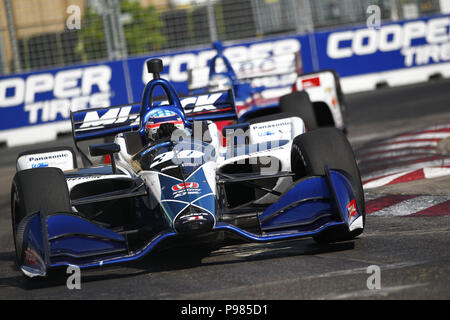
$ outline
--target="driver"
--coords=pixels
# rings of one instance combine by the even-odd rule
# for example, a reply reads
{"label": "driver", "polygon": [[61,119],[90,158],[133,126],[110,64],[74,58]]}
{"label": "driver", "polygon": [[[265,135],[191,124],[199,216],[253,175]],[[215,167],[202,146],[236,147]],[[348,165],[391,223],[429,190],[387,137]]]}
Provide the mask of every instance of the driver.
{"label": "driver", "polygon": [[149,141],[154,142],[161,140],[170,140],[171,136],[176,129],[183,130],[185,129],[184,123],[180,115],[173,111],[166,109],[159,109],[151,113],[150,116],[145,125],[146,131],[146,135]]}

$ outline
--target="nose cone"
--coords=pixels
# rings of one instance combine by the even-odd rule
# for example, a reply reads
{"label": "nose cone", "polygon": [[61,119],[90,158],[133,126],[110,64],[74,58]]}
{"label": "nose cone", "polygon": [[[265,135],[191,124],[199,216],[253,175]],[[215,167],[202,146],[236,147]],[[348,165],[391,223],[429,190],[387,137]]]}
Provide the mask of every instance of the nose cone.
{"label": "nose cone", "polygon": [[211,231],[214,226],[215,220],[213,215],[209,213],[203,212],[195,212],[192,209],[192,213],[189,209],[183,213],[177,216],[174,222],[174,227],[176,231],[180,234],[184,234],[188,235],[206,233]]}

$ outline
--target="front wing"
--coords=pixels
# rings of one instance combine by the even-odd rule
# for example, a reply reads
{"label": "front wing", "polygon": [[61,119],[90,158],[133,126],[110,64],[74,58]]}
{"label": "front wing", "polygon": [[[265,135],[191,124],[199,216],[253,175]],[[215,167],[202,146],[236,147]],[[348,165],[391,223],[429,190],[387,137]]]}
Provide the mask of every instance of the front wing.
{"label": "front wing", "polygon": [[[126,237],[76,215],[67,213],[59,213],[46,216],[43,212],[36,212],[20,222],[16,239],[19,257],[20,267],[24,274],[30,277],[46,275],[49,269],[59,267],[74,265],[82,268],[97,267],[140,259],[168,238],[175,238],[179,236],[176,231],[170,229],[162,231],[151,239],[141,248],[135,251],[129,251]],[[249,241],[258,242],[267,242],[315,236],[330,228],[338,226],[346,226],[349,232],[357,228],[362,228],[362,208],[357,208],[354,193],[350,182],[343,173],[327,169],[327,175],[308,177],[298,182],[275,203],[264,210],[258,217],[261,232],[254,233],[241,229],[232,224],[221,221],[217,222],[212,231],[224,231],[233,233]]]}

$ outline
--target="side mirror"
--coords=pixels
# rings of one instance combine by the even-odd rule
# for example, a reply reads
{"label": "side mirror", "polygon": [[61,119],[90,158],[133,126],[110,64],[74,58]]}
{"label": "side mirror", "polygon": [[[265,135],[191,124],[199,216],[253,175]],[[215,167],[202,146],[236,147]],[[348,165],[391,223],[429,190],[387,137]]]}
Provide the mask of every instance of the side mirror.
{"label": "side mirror", "polygon": [[89,146],[89,152],[92,157],[110,155],[112,169],[113,173],[117,172],[115,161],[113,154],[116,153],[120,152],[120,145],[119,145],[115,143],[107,143],[103,144],[97,144]]}

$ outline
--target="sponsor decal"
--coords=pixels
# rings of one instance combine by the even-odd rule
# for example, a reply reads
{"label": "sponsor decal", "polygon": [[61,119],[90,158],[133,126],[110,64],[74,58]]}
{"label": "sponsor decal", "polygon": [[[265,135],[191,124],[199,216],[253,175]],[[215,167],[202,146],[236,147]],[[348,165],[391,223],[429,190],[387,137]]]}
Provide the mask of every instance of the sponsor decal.
{"label": "sponsor decal", "polygon": [[[183,145],[179,144],[175,146],[174,151],[166,152],[156,156],[153,160],[152,165],[151,163],[150,169],[165,162],[172,160],[173,163],[178,165],[182,163],[183,165],[187,165],[190,163],[199,164],[207,160],[211,157],[211,154],[206,155],[206,154],[202,152],[197,150],[183,149]],[[210,148],[211,152],[213,152],[215,148]]]}
{"label": "sponsor decal", "polygon": [[[251,143],[261,142],[266,141],[272,141],[274,142],[285,139],[288,140],[291,138],[291,132],[292,126],[291,121],[287,120],[281,120],[277,121],[272,121],[260,124],[250,126],[250,139]],[[275,148],[275,146],[271,144],[270,148]]]}
{"label": "sponsor decal", "polygon": [[32,164],[31,167],[33,168],[48,167],[49,165],[49,163],[39,163],[37,164]]}
{"label": "sponsor decal", "polygon": [[[224,53],[233,65],[240,65],[235,71],[240,75],[251,75],[262,73],[268,76],[253,81],[251,85],[272,88],[279,87],[281,83],[288,85],[296,81],[289,75],[276,76],[272,67],[279,67],[280,62],[288,67],[292,61],[292,53],[302,52],[302,69],[307,73],[322,68],[333,68],[343,77],[392,70],[400,70],[407,67],[425,65],[450,61],[450,15],[440,15],[427,18],[399,21],[383,24],[376,28],[350,28],[326,32],[317,32],[308,36],[295,36],[259,41],[252,41],[224,48]],[[0,77],[0,118],[9,120],[0,123],[0,129],[3,130],[68,119],[71,111],[99,107],[127,104],[141,99],[143,87],[153,76],[147,72],[145,62],[149,57],[140,57],[118,62],[109,62],[98,65],[89,65],[60,69],[55,69]],[[170,81],[178,93],[187,94],[188,70],[206,68],[209,60],[217,53],[212,49],[183,51],[163,56],[164,70],[161,77]],[[131,106],[110,110],[106,113],[89,112],[84,115],[87,128],[94,126],[137,121],[139,116],[130,112]],[[218,109],[212,96],[182,99],[183,106],[194,103],[195,108],[185,112],[213,112]],[[138,76],[127,79],[123,69],[125,64],[130,73]],[[314,38],[318,50],[312,51],[310,45],[310,36]],[[15,139],[11,132],[7,140]],[[278,56],[284,56],[283,60],[279,60]],[[205,104],[202,99],[209,100]]]}
{"label": "sponsor decal", "polygon": [[352,219],[352,218],[356,216],[358,212],[357,213],[356,203],[355,199],[353,199],[347,204],[346,209],[347,207],[348,217],[348,218],[349,223]]}
{"label": "sponsor decal", "polygon": [[269,129],[283,126],[287,126],[291,125],[291,122],[289,121],[285,121],[281,122],[278,122],[266,124],[261,125],[257,126],[254,127],[255,130],[265,129]]}
{"label": "sponsor decal", "polygon": [[265,131],[263,132],[258,132],[258,136],[260,137],[273,135],[276,133],[272,131]]}
{"label": "sponsor decal", "polygon": [[195,182],[184,182],[186,183],[182,183],[172,186],[172,190],[174,191],[178,191],[186,189],[197,188],[199,187],[199,184]]}
{"label": "sponsor decal", "polygon": [[112,76],[112,71],[110,66],[106,65],[99,65],[90,67],[62,70],[55,72],[35,73],[24,76],[17,76],[5,78],[0,80],[0,108],[6,108],[23,106],[23,110],[28,114],[28,123],[31,124],[56,120],[59,118],[68,119],[70,115],[70,110],[74,111],[91,107],[106,107],[110,105],[111,88],[110,83]]}
{"label": "sponsor decal", "polygon": [[25,169],[45,167],[57,167],[63,170],[68,170],[73,169],[73,163],[72,154],[68,151],[62,151],[58,152],[38,153],[37,154],[23,155],[17,159],[17,164],[19,171]]}
{"label": "sponsor decal", "polygon": [[92,175],[88,176],[73,177],[69,177],[68,176],[67,181],[82,180],[90,180],[99,179],[107,177],[111,177],[110,176]]}
{"label": "sponsor decal", "polygon": [[403,58],[403,63],[405,67],[448,61],[450,60],[450,51],[449,34],[450,20],[448,16],[443,16],[429,19],[408,21],[403,23],[382,25],[380,28],[364,28],[330,33],[327,40],[326,51],[328,57],[332,59],[338,59],[351,58],[357,56],[373,55],[377,53],[387,53],[397,51]]}
{"label": "sponsor decal", "polygon": [[180,99],[181,105],[185,108],[189,105],[194,107],[191,109],[185,110],[186,114],[203,112],[207,112],[217,110],[217,103],[220,99],[225,97],[229,98],[227,92],[220,92],[218,93],[208,94]]}
{"label": "sponsor decal", "polygon": [[25,249],[24,254],[24,263],[30,265],[38,265],[39,256],[38,255],[34,250],[28,247],[28,248]]}
{"label": "sponsor decal", "polygon": [[205,220],[206,220],[204,216],[202,215],[194,214],[192,215],[184,216],[183,218],[185,217],[187,221]]}
{"label": "sponsor decal", "polygon": [[130,126],[139,125],[139,114],[131,113],[132,106],[124,106],[126,107],[114,108],[110,109],[102,115],[99,115],[97,111],[88,111],[85,115],[82,123],[79,128],[80,129],[88,128],[93,127],[100,127],[115,124],[127,123],[131,122]]}
{"label": "sponsor decal", "polygon": [[30,156],[28,160],[29,161],[31,162],[36,161],[40,161],[51,160],[56,159],[65,158],[69,156],[68,154],[57,154],[55,155],[37,156]]}
{"label": "sponsor decal", "polygon": [[303,79],[302,82],[302,87],[305,89],[313,87],[317,87],[321,85],[319,77],[313,77],[315,78]]}
{"label": "sponsor decal", "polygon": [[173,192],[173,197],[175,198],[189,194],[199,194],[201,191],[197,182],[183,182],[185,183],[180,183],[172,186],[171,188]]}
{"label": "sponsor decal", "polygon": [[[139,113],[132,113],[132,106],[126,106],[118,108],[111,108],[101,115],[96,111],[87,111],[79,128],[80,129],[95,127],[99,127],[117,124],[127,123],[131,126],[139,125],[140,118]],[[184,108],[188,105],[194,105],[193,109],[185,110],[185,114],[204,112],[219,111],[215,105],[221,98],[228,98],[228,92],[223,92],[221,93],[217,93],[188,97],[180,99],[181,104]],[[174,112],[167,110],[157,110],[150,116],[155,117],[164,117],[176,115]],[[154,103],[154,106],[161,106],[168,105],[168,101],[162,101]]]}

